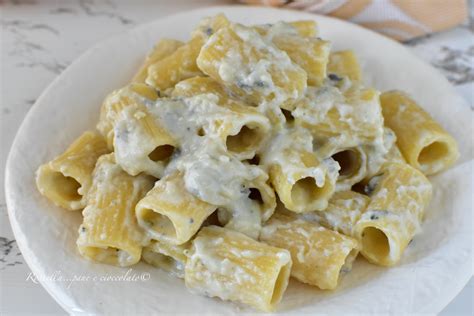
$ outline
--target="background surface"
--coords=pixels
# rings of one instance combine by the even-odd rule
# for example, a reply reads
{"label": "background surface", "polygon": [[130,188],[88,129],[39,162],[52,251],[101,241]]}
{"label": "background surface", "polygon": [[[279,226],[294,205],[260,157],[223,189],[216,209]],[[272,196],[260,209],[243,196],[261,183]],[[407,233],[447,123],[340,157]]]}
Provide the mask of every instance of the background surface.
{"label": "background surface", "polygon": [[[26,114],[42,91],[75,59],[90,47],[104,39],[140,24],[148,22],[170,14],[206,6],[230,4],[232,0],[206,0],[192,1],[176,0],[170,1],[82,0],[76,1],[18,0],[0,1],[0,41],[1,56],[0,99],[0,278],[0,314],[66,314],[40,285],[34,282],[17,246],[9,224],[4,195],[4,169],[9,149],[17,130]],[[471,20],[464,25],[449,31],[413,40],[406,44],[419,56],[440,70],[456,88],[459,93],[467,99],[472,111],[474,111],[474,20],[471,6]],[[452,303],[448,305],[441,315],[473,315],[474,282],[473,278]],[[95,71],[91,69],[91,79]]]}

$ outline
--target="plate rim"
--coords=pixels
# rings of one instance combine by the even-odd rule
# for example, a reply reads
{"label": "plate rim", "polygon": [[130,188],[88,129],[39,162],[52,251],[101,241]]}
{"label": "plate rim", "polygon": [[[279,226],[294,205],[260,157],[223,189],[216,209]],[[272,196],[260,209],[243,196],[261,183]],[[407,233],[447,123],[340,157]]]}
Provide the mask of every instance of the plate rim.
{"label": "plate rim", "polygon": [[[354,23],[328,16],[287,9],[240,5],[221,5],[183,11],[178,13],[162,16],[156,19],[137,25],[132,28],[120,33],[114,33],[99,41],[88,48],[78,56],[68,65],[64,71],[55,77],[41,93],[34,104],[29,110],[22,121],[11,144],[6,162],[4,184],[5,198],[10,225],[17,244],[28,267],[36,275],[40,275],[41,271],[38,266],[33,263],[34,257],[33,250],[27,246],[28,241],[26,235],[22,233],[19,223],[14,215],[17,206],[11,195],[10,189],[12,180],[11,168],[14,164],[13,157],[14,148],[18,147],[19,140],[25,132],[26,126],[30,123],[31,119],[38,110],[38,106],[42,101],[57,85],[61,84],[63,76],[72,71],[89,55],[115,41],[120,38],[127,37],[149,27],[153,24],[163,20],[169,20],[180,16],[184,16],[192,14],[199,14],[204,15],[211,11],[222,11],[225,13],[230,10],[239,9],[281,12],[283,11],[299,16],[304,16],[317,22],[318,19],[324,19],[344,25],[346,27],[359,29],[372,34],[374,36],[386,42],[404,49],[413,58],[424,64],[437,73],[447,83],[454,94],[459,95],[452,85],[438,70],[415,54],[405,46],[394,40],[368,29]],[[443,300],[438,298],[435,310],[439,312],[449,304],[461,291],[469,281],[473,274],[472,268],[470,273],[465,273],[465,278],[461,280],[460,278],[452,285],[453,291],[448,292],[453,295],[445,295]],[[64,297],[60,297],[59,293],[55,292],[49,280],[40,279],[39,282],[51,297],[69,314],[76,314],[79,312],[64,302]],[[467,103],[465,99],[461,97],[464,103]],[[472,163],[471,159],[465,163]]]}

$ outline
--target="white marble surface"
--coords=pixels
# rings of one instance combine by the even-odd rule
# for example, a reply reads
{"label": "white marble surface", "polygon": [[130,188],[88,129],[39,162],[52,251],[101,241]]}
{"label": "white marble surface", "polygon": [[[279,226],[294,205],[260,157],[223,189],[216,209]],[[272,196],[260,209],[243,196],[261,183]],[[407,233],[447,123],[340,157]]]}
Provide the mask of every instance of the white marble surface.
{"label": "white marble surface", "polygon": [[[145,22],[153,20],[165,15],[210,5],[231,3],[231,0],[168,1],[84,0],[75,1],[69,0],[60,1],[36,0],[0,0],[0,47],[1,51],[0,104],[0,167],[0,263],[0,314],[12,315],[27,314],[66,314],[49,296],[40,285],[27,280],[30,272],[19,251],[9,225],[4,196],[3,180],[4,176],[4,167],[10,146],[17,130],[27,112],[44,89],[76,58],[91,46],[105,38]],[[471,17],[470,22],[453,30],[411,41],[408,45],[421,57],[440,70],[467,100],[472,110],[474,110],[474,22]],[[467,286],[440,315],[473,315],[474,283],[472,279]]]}

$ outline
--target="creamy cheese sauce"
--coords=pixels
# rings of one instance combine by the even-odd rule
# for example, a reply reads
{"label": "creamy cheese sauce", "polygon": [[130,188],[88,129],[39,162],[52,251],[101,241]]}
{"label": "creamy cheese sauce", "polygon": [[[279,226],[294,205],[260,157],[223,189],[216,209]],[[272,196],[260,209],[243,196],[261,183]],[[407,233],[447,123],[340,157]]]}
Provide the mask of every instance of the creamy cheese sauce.
{"label": "creamy cheese sauce", "polygon": [[[249,186],[252,181],[260,177],[268,178],[267,172],[272,165],[279,165],[289,184],[293,184],[301,178],[312,177],[318,187],[323,187],[328,179],[337,179],[340,165],[329,156],[318,156],[319,164],[309,167],[302,162],[301,152],[314,153],[328,144],[328,137],[321,143],[316,132],[300,125],[286,122],[280,109],[281,104],[291,98],[298,99],[298,91],[286,91],[275,84],[272,72],[275,66],[282,70],[293,70],[298,69],[285,52],[278,49],[272,42],[276,37],[282,38],[298,36],[297,30],[286,22],[272,25],[258,26],[263,36],[254,29],[236,25],[232,25],[232,32],[247,45],[232,47],[218,64],[218,73],[223,82],[234,83],[251,95],[256,89],[265,96],[273,96],[256,105],[259,112],[271,116],[276,114],[279,120],[270,133],[264,146],[258,150],[260,161],[259,166],[247,164],[227,150],[223,136],[230,125],[234,134],[240,128],[235,122],[243,119],[230,109],[222,105],[217,95],[206,93],[191,97],[162,98],[155,101],[140,99],[146,107],[146,112],[133,106],[124,109],[115,127],[115,156],[120,163],[131,175],[143,170],[158,177],[178,170],[183,173],[186,190],[205,202],[215,205],[219,208],[219,218],[224,220],[228,227],[241,232],[255,239],[259,238],[262,222],[258,204],[249,198]],[[368,157],[367,164],[368,174],[376,174],[385,160],[385,156],[394,145],[396,138],[392,131],[383,127],[383,120],[377,98],[362,100],[356,96],[349,98],[351,91],[363,88],[345,78],[341,80],[326,80],[321,87],[307,87],[304,95],[291,114],[298,121],[313,126],[321,125],[330,132],[340,132],[329,139],[330,148],[339,148],[348,145],[363,145]],[[158,164],[136,154],[150,143],[149,137],[137,121],[147,115],[152,116],[157,125],[167,131],[179,143],[168,164]],[[347,231],[361,215],[359,210],[355,210],[342,224],[341,215],[335,212],[323,217],[336,230]],[[214,37],[206,33],[206,23],[199,29],[207,41],[204,46],[214,44]],[[269,120],[248,112],[247,116],[261,124],[269,124]],[[246,60],[253,57],[252,49],[263,52],[269,57],[256,60]],[[369,144],[365,138],[367,126],[374,129],[374,139]],[[290,80],[284,77],[281,81]]]}
{"label": "creamy cheese sauce", "polygon": [[[241,117],[229,109],[218,105],[219,97],[213,94],[202,94],[195,97],[160,99],[155,102],[144,100],[147,110],[147,115],[151,115],[159,126],[163,128],[176,139],[179,144],[173,155],[169,164],[164,168],[163,175],[170,174],[177,170],[183,172],[186,189],[201,200],[227,210],[232,215],[228,225],[232,228],[242,232],[253,238],[258,238],[261,222],[261,215],[257,203],[249,198],[249,184],[259,177],[269,178],[266,173],[261,167],[245,164],[227,151],[222,136],[224,126],[236,124]],[[127,128],[125,136],[121,129],[122,124],[120,121],[116,129],[116,143],[119,148],[128,148],[133,158],[134,148],[141,148],[144,134],[136,125],[132,128]],[[269,124],[262,116],[254,115],[254,119],[263,124]],[[119,149],[117,156],[127,161],[125,154]],[[136,114],[130,109],[130,114],[123,117],[131,118]],[[128,161],[140,163],[140,161],[128,158]],[[123,123],[132,122],[132,126],[134,121],[130,119]],[[201,136],[199,130],[204,131]],[[247,115],[253,117],[251,113]]]}
{"label": "creamy cheese sauce", "polygon": [[[260,104],[256,104],[263,113],[271,113],[272,118],[277,118],[280,122],[283,121],[280,105],[290,99],[297,99],[299,96],[299,92],[296,88],[291,91],[287,91],[286,87],[279,86],[275,82],[274,74],[278,71],[279,76],[278,81],[290,83],[290,79],[286,76],[287,71],[299,71],[303,70],[297,64],[293,63],[287,54],[275,47],[272,41],[273,36],[283,31],[288,34],[292,33],[291,26],[285,23],[279,23],[276,27],[271,27],[266,36],[261,36],[255,29],[236,24],[232,25],[232,31],[246,44],[241,47],[235,46],[225,51],[225,57],[217,64],[219,77],[229,85],[235,85],[250,95],[256,93],[265,96],[265,100],[262,100]],[[253,49],[259,51],[262,55],[257,61],[254,57]],[[204,47],[215,44],[212,36],[206,43]]]}

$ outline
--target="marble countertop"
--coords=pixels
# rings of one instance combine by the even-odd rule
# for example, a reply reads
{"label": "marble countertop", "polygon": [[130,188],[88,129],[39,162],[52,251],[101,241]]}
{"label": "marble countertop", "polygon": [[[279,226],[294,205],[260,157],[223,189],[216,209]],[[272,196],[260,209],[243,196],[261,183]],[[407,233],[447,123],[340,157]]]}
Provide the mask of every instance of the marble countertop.
{"label": "marble countertop", "polygon": [[[231,0],[168,1],[82,0],[47,1],[33,0],[8,0],[0,2],[1,45],[0,110],[0,149],[0,255],[0,314],[66,314],[40,285],[28,279],[30,271],[24,261],[15,241],[9,224],[4,194],[4,169],[9,149],[17,130],[26,114],[43,90],[75,59],[91,46],[110,36],[166,15],[206,6],[232,3]],[[452,30],[416,39],[406,43],[415,53],[441,71],[454,86],[459,93],[466,98],[470,107],[474,112],[474,19],[471,11],[471,18],[469,22]],[[465,288],[440,315],[470,315],[474,313],[472,298],[474,294],[473,278]]]}

